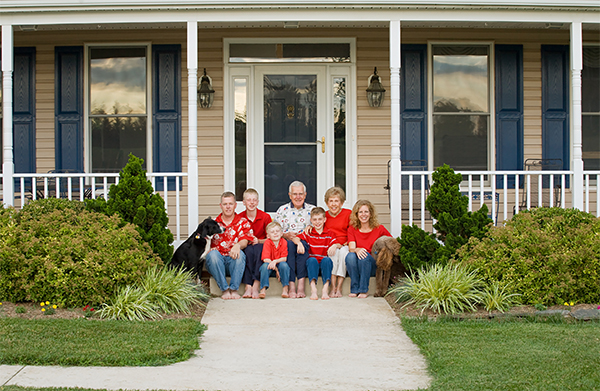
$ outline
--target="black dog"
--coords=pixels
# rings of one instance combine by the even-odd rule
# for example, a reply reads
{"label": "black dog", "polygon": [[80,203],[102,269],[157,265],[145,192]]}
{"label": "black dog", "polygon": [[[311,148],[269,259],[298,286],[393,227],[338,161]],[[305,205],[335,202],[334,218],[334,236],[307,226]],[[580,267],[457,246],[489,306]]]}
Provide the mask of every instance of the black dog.
{"label": "black dog", "polygon": [[219,234],[224,232],[223,228],[214,220],[209,217],[199,224],[194,233],[183,243],[176,250],[169,265],[172,268],[183,268],[184,270],[191,271],[196,278],[200,278],[205,258],[209,251],[212,238],[215,234]]}

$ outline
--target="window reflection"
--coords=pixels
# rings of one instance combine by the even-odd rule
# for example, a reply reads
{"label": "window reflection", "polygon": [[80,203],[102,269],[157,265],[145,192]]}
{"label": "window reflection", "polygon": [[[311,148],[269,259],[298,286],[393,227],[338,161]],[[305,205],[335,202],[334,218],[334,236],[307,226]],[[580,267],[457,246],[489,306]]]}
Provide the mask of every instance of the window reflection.
{"label": "window reflection", "polygon": [[435,46],[433,50],[433,112],[434,168],[446,164],[457,170],[488,170],[489,122],[489,58],[487,46]]}
{"label": "window reflection", "polygon": [[334,154],[335,178],[335,184],[345,190],[346,188],[346,79],[343,77],[337,77],[333,79],[334,85],[333,90],[334,94],[333,105],[334,111],[333,115],[334,119],[334,126],[335,148]]}
{"label": "window reflection", "polygon": [[145,117],[107,117],[101,118],[97,117],[91,119],[92,127],[92,160],[93,172],[118,172],[127,164],[129,152],[136,156],[146,161],[146,130],[147,126]]}
{"label": "window reflection", "polygon": [[247,189],[246,177],[247,179],[246,152],[246,145],[247,139],[246,135],[247,127],[247,79],[243,78],[236,78],[234,81],[234,96],[235,122],[234,126],[235,132],[235,178],[236,188],[235,192],[237,201],[242,201],[243,197],[243,192]]}

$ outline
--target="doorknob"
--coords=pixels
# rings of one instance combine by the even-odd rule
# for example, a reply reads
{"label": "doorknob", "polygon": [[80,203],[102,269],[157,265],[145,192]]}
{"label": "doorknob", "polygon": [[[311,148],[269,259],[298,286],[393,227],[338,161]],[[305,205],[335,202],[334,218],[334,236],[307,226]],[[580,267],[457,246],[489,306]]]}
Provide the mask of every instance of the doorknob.
{"label": "doorknob", "polygon": [[322,153],[325,153],[325,138],[324,136],[320,139],[322,140],[317,140],[318,143],[321,143],[322,147]]}

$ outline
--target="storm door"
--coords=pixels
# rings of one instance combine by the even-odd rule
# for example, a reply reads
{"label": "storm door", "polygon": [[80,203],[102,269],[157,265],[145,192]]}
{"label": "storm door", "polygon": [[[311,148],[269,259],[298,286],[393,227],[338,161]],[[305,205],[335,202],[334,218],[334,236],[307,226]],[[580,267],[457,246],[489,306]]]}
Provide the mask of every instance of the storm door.
{"label": "storm door", "polygon": [[326,108],[319,106],[319,78],[317,74],[278,74],[262,72],[264,127],[263,139],[264,151],[264,198],[266,211],[273,212],[281,205],[290,201],[288,193],[290,183],[296,180],[302,181],[307,187],[307,202],[316,205],[318,193],[322,196],[324,176],[328,169],[325,165],[325,126],[319,126],[321,113]]}

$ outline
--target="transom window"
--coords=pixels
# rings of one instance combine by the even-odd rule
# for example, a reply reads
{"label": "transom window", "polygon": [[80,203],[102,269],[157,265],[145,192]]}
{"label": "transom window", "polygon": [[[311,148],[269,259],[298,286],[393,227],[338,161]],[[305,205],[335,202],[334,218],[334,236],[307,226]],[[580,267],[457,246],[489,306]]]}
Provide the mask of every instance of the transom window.
{"label": "transom window", "polygon": [[433,164],[436,168],[446,163],[456,170],[487,170],[489,162],[490,116],[490,71],[489,46],[434,45],[432,49],[432,86]]}
{"label": "transom window", "polygon": [[127,164],[129,152],[147,161],[148,144],[147,129],[148,120],[147,101],[148,82],[147,47],[89,47],[89,114],[91,141],[91,172],[118,172]]}

